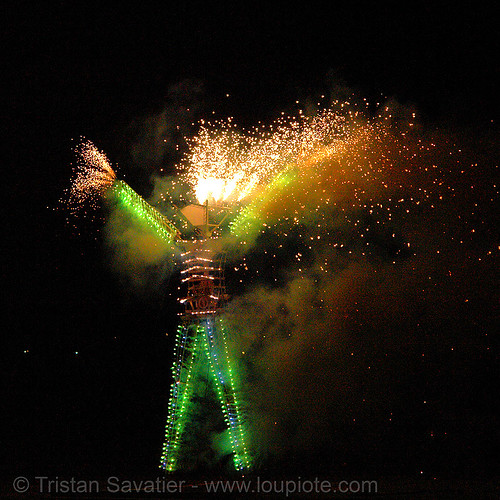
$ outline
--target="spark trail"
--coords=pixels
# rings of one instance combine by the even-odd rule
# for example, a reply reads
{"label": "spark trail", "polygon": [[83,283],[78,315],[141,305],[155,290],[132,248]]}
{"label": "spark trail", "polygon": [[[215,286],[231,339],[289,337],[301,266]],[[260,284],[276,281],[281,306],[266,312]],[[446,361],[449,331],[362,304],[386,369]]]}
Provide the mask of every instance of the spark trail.
{"label": "spark trail", "polygon": [[[417,164],[434,145],[425,143],[417,144],[403,132],[391,126],[390,117],[381,115],[371,119],[347,103],[341,103],[310,118],[300,112],[297,117],[283,117],[268,126],[255,127],[249,130],[239,130],[231,119],[213,124],[202,121],[198,135],[186,139],[188,149],[180,163],[176,166],[178,174],[172,185],[188,185],[197,203],[222,203],[233,207],[235,216],[229,232],[243,244],[251,243],[262,228],[281,220],[292,220],[296,223],[312,211],[346,200],[353,206],[371,203],[382,189],[385,194],[406,189],[410,180],[428,170],[429,164]],[[70,193],[70,200],[73,205],[81,204],[88,199],[95,201],[113,186],[118,197],[125,207],[145,203],[142,199],[122,182],[118,180],[106,156],[90,142],[84,142],[76,150],[80,159]],[[161,193],[160,197],[165,201],[171,193]],[[419,195],[426,194],[425,187],[420,190]],[[404,172],[398,168],[404,164]]]}

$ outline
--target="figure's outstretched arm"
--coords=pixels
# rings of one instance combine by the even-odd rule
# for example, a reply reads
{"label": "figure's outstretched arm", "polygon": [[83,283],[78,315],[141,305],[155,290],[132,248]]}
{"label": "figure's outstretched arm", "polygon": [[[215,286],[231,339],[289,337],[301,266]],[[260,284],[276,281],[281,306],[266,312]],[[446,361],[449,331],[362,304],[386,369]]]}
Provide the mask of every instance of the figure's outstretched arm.
{"label": "figure's outstretched arm", "polygon": [[291,168],[288,168],[279,174],[266,186],[262,190],[248,205],[243,208],[230,225],[230,233],[240,242],[245,242],[251,245],[268,221],[268,210],[281,199],[291,184],[297,179],[297,172]]}
{"label": "figure's outstretched arm", "polygon": [[143,223],[161,240],[171,246],[180,236],[179,231],[169,220],[149,204],[128,185],[123,181],[118,179],[105,153],[98,150],[92,142],[84,141],[75,148],[79,161],[74,169],[75,174],[69,193],[68,204],[74,212],[81,207],[84,202],[89,200],[94,203],[103,198],[113,201],[122,209]]}
{"label": "figure's outstretched arm", "polygon": [[159,238],[169,244],[175,243],[180,237],[180,233],[174,225],[164,216],[148,203],[126,183],[120,180],[115,180],[108,190],[107,195],[111,197],[119,206],[148,226],[154,233]]}

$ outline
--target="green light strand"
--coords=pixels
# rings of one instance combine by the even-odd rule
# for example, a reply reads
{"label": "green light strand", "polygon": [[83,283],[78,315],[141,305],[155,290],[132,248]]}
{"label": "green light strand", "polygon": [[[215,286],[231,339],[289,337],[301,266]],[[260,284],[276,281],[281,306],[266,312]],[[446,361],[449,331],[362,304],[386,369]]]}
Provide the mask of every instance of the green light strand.
{"label": "green light strand", "polygon": [[260,195],[240,211],[236,218],[230,224],[230,233],[234,236],[242,241],[250,244],[254,242],[266,221],[265,209],[268,204],[277,199],[281,198],[283,193],[288,187],[297,177],[297,172],[289,168],[282,172],[269,183]]}
{"label": "green light strand", "polygon": [[235,420],[238,423],[236,427],[242,449],[242,461],[244,468],[249,469],[251,466],[251,459],[246,444],[248,441],[245,434],[243,415],[240,404],[237,397],[238,392],[236,384],[235,377],[231,364],[228,349],[225,328],[223,319],[219,317],[219,335],[223,342],[224,348],[224,352],[229,378],[234,400]]}
{"label": "green light strand", "polygon": [[168,472],[174,472],[178,467],[178,457],[189,410],[189,404],[192,396],[197,369],[194,367],[204,353],[209,363],[209,369],[221,407],[224,419],[228,429],[233,455],[233,462],[236,470],[242,471],[249,470],[251,466],[251,459],[247,447],[247,438],[245,432],[241,407],[237,394],[234,375],[228,351],[224,327],[222,321],[218,321],[217,338],[222,339],[223,347],[218,349],[215,341],[213,320],[208,318],[205,324],[193,325],[178,328],[172,370],[174,378],[170,393],[169,410],[165,431],[165,440],[160,466]]}
{"label": "green light strand", "polygon": [[238,400],[235,388],[234,377],[228,353],[223,326],[219,321],[220,328],[217,333],[223,339],[224,347],[221,353],[221,359],[219,359],[219,351],[216,347],[212,321],[208,320],[205,329],[204,341],[205,351],[210,363],[210,370],[221,406],[225,422],[228,428],[233,454],[233,460],[235,468],[240,471],[248,470],[251,466],[251,462],[246,443],[247,439],[245,433],[242,419],[241,406]]}
{"label": "green light strand", "polygon": [[[198,357],[199,331],[199,327],[192,328],[179,326],[177,331],[176,344],[172,369],[174,380],[171,387],[168,410],[168,415],[165,430],[165,438],[160,467],[169,472],[173,472],[177,467],[181,441],[187,420],[188,409],[194,387],[193,380],[194,365],[195,361]],[[194,335],[189,335],[191,330],[194,330]],[[188,346],[189,340],[192,345]]]}
{"label": "green light strand", "polygon": [[146,223],[149,228],[153,231],[155,235],[168,244],[173,244],[178,234],[177,229],[171,224],[169,220],[148,203],[140,196],[127,184],[120,180],[118,180],[113,183],[111,190],[115,200],[133,216],[142,222]]}

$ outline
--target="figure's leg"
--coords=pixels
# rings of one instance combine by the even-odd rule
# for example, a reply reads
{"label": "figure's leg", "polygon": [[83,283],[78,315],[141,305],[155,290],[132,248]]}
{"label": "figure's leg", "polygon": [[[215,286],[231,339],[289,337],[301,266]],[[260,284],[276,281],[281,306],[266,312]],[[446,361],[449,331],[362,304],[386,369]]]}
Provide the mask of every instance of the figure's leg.
{"label": "figure's leg", "polygon": [[210,369],[229,433],[233,452],[233,460],[236,469],[242,471],[250,469],[251,465],[251,460],[248,452],[241,405],[238,399],[237,389],[235,385],[235,378],[227,346],[223,322],[219,320],[216,326],[213,320],[208,320],[203,338],[206,352],[210,365]]}
{"label": "figure's leg", "polygon": [[198,325],[178,326],[174,356],[174,362],[172,368],[174,380],[171,386],[165,436],[160,466],[170,473],[177,469],[181,442],[186,422],[186,416],[193,391],[196,366],[199,356],[197,350],[201,348],[200,335],[203,331]]}

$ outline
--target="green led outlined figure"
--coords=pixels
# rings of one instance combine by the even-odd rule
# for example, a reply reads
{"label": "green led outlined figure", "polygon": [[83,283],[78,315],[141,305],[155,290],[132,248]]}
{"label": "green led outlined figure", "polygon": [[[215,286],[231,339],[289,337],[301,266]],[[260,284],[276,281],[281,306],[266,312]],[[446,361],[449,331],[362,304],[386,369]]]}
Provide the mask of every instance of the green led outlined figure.
{"label": "green led outlined figure", "polygon": [[224,256],[216,231],[227,216],[227,208],[219,205],[199,204],[186,205],[180,212],[196,230],[194,240],[183,239],[180,232],[173,223],[161,214],[121,180],[114,180],[111,192],[116,203],[132,216],[139,219],[152,232],[181,256],[184,268],[181,272],[181,282],[186,290],[185,296],[179,299],[184,308],[176,336],[172,369],[173,381],[170,390],[164,443],[160,466],[170,473],[182,467],[180,456],[185,445],[186,427],[192,407],[192,400],[199,377],[200,367],[209,366],[209,376],[220,404],[231,445],[233,462],[236,470],[244,472],[252,467],[245,429],[244,415],[240,401],[240,393],[227,343],[227,336],[221,311],[228,298],[226,292],[224,270]]}

